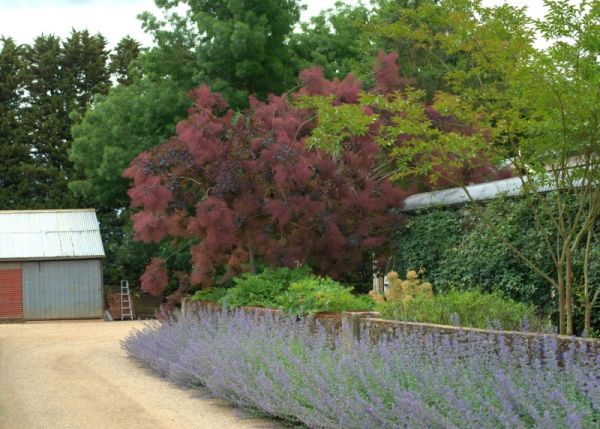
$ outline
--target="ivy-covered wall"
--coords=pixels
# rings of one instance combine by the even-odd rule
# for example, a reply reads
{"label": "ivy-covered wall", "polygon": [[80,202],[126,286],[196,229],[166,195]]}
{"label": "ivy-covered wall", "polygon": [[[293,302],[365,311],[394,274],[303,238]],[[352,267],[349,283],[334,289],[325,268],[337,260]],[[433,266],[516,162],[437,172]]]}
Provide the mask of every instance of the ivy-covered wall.
{"label": "ivy-covered wall", "polygon": [[[395,255],[390,267],[402,274],[411,269],[422,270],[422,277],[431,282],[436,292],[442,292],[450,289],[496,291],[516,300],[536,305],[543,313],[555,316],[555,300],[551,286],[518,259],[499,239],[480,217],[477,210],[465,206],[450,208],[433,208],[411,213],[406,228],[397,236]],[[523,200],[505,198],[487,203],[484,208],[490,218],[495,220],[500,233],[547,272],[553,272],[553,263],[545,248],[542,233],[552,234],[552,230],[548,225],[543,232],[536,228],[531,211]],[[600,243],[593,248],[591,269],[595,285],[600,279]],[[600,328],[600,318],[596,309],[592,323],[596,331]],[[577,324],[582,324],[582,313],[577,315]],[[576,255],[580,260],[582,255]]]}

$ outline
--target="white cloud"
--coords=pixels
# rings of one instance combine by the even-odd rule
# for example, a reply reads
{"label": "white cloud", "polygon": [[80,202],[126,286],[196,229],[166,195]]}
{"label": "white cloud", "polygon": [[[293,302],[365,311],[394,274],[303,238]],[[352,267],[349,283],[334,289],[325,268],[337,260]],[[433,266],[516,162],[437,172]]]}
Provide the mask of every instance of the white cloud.
{"label": "white cloud", "polygon": [[113,0],[108,1],[90,0],[64,0],[60,1],[40,0],[28,0],[23,3],[19,2],[19,6],[6,5],[7,1],[0,0],[0,34],[14,38],[18,43],[29,43],[37,36],[41,34],[53,34],[63,37],[67,36],[73,28],[77,30],[86,29],[93,33],[99,32],[107,38],[110,45],[114,45],[124,36],[128,34],[146,44],[150,44],[151,38],[142,31],[140,23],[135,16],[146,10],[157,11],[152,0],[125,0],[121,1]]}
{"label": "white cloud", "polygon": [[[18,43],[30,43],[38,34],[55,34],[62,37],[67,36],[72,28],[79,29],[87,29],[94,33],[99,31],[107,38],[111,46],[117,43],[120,38],[128,34],[139,40],[146,45],[151,44],[151,38],[142,31],[137,15],[142,12],[148,10],[157,13],[159,12],[152,0],[0,0],[0,35],[13,37]],[[321,10],[333,7],[337,0],[304,0],[301,2],[307,5],[307,10],[302,14],[302,19],[306,20],[311,16],[315,15]],[[528,6],[530,15],[536,18],[541,18],[544,13],[543,0],[509,0],[508,3],[518,6]],[[484,0],[484,5],[496,5],[504,3],[504,0]],[[347,3],[357,4],[359,0],[348,0]]]}
{"label": "white cloud", "polygon": [[[101,32],[108,40],[110,45],[114,46],[122,37],[128,34],[140,41],[145,45],[151,44],[152,40],[141,28],[137,15],[145,10],[160,14],[159,10],[154,4],[154,0],[0,0],[0,35],[11,37],[20,43],[29,43],[37,36],[41,34],[53,34],[63,37],[67,36],[72,28],[79,29],[87,29],[94,33]],[[325,9],[333,7],[337,0],[302,0],[307,5],[307,9],[302,15],[303,21]],[[348,3],[357,4],[358,0],[349,0]]]}

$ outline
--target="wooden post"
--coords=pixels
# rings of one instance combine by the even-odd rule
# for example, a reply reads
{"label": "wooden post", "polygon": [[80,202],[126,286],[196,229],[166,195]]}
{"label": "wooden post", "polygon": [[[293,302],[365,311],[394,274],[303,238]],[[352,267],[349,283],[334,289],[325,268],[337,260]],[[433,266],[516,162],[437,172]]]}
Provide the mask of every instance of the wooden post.
{"label": "wooden post", "polygon": [[361,319],[370,318],[381,318],[381,313],[372,311],[374,312],[342,312],[342,326],[341,331],[344,344],[348,347],[352,347],[355,341],[359,340],[361,335],[360,328],[360,323]]}
{"label": "wooden post", "polygon": [[183,297],[181,300],[181,311],[184,317],[186,314],[187,308],[187,303],[189,299],[188,297]]}
{"label": "wooden post", "polygon": [[373,290],[377,293],[383,296],[385,292],[385,288],[384,287],[385,283],[384,278],[383,276],[374,275],[373,280]]}
{"label": "wooden post", "polygon": [[374,254],[372,255],[373,261],[373,291],[383,296],[385,292],[385,289],[384,284],[385,286],[384,276],[381,276],[376,265],[375,260],[375,256]]}

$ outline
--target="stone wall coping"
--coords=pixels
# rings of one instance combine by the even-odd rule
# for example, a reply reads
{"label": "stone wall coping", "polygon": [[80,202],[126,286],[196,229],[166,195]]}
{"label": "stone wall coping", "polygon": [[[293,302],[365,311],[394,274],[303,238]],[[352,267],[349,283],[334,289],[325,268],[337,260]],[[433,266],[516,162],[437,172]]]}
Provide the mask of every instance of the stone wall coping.
{"label": "stone wall coping", "polygon": [[368,318],[361,318],[361,323],[372,325],[395,327],[401,327],[403,326],[417,328],[422,328],[429,330],[445,331],[451,333],[472,333],[482,335],[511,336],[519,336],[527,338],[533,338],[544,337],[555,338],[562,341],[575,341],[593,344],[595,346],[600,346],[600,340],[598,339],[560,335],[546,333],[514,331],[494,330],[446,325],[426,323],[413,322],[392,320],[379,318]]}

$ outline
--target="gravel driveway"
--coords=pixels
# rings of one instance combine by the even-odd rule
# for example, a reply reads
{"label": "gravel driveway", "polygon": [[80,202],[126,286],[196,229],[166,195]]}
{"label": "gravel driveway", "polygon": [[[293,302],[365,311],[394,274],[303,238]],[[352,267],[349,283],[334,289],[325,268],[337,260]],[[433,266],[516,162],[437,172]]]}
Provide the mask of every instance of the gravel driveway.
{"label": "gravel driveway", "polygon": [[119,342],[132,328],[141,326],[140,322],[77,321],[73,322],[47,322],[16,324],[0,324],[0,428],[14,429],[61,428],[93,429],[174,428],[178,429],[197,428],[223,429],[250,428],[274,428],[273,421],[245,418],[228,403],[207,397],[200,397],[197,392],[181,389],[151,374],[128,359],[120,348]]}

